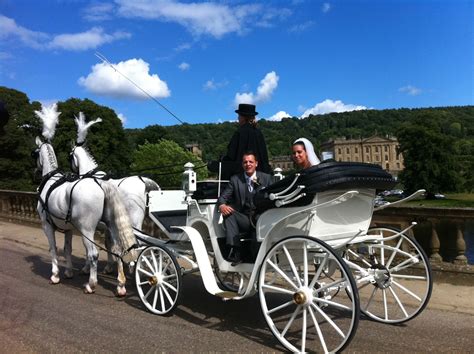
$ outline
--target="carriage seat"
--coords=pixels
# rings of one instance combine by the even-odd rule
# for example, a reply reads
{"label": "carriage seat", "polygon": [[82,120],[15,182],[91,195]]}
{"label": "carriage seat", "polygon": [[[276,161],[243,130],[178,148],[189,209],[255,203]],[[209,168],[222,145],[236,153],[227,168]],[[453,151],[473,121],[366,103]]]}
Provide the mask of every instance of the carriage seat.
{"label": "carriage seat", "polygon": [[[205,181],[198,181],[196,190],[191,197],[201,203],[206,203],[207,200],[210,203],[214,203],[217,201],[219,194],[219,180],[207,180]],[[220,186],[221,192],[224,190],[228,183],[228,180],[220,180]]]}
{"label": "carriage seat", "polygon": [[[308,205],[313,201],[315,194],[324,191],[338,189],[347,189],[347,190],[364,188],[380,190],[392,189],[396,185],[397,181],[387,172],[382,169],[381,166],[373,164],[352,162],[338,162],[331,160],[320,163],[320,164],[298,172],[300,175],[297,181],[290,190],[284,194],[288,194],[296,190],[297,186],[302,185],[306,187],[300,192],[306,195],[292,203],[285,205],[285,207],[291,207]],[[270,194],[283,191],[291,185],[296,177],[296,172],[267,187],[260,190],[256,195],[254,201],[258,214],[275,207],[275,200],[270,200]]]}

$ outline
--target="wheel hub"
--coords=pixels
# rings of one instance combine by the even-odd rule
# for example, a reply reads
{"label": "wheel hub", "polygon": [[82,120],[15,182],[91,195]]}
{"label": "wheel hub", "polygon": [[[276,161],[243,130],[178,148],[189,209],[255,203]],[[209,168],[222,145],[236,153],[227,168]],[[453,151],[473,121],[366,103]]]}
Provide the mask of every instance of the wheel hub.
{"label": "wheel hub", "polygon": [[385,266],[378,264],[376,264],[371,267],[373,271],[373,279],[372,283],[376,286],[381,289],[385,289],[389,287],[391,284],[391,276],[389,271]]}
{"label": "wheel hub", "polygon": [[302,288],[293,294],[293,300],[295,304],[300,305],[308,305],[312,300],[312,296],[310,290],[305,288]]}
{"label": "wheel hub", "polygon": [[162,282],[162,277],[159,275],[157,274],[150,277],[149,277],[148,281],[151,286],[156,286],[161,284]]}

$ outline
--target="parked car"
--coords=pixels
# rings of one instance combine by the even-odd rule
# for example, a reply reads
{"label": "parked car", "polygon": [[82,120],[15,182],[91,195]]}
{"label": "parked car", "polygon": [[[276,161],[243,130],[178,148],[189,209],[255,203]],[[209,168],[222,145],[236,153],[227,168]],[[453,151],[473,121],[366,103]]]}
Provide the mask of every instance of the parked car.
{"label": "parked car", "polygon": [[378,196],[374,199],[374,206],[376,206],[376,207],[388,204],[390,203],[382,198],[384,197]]}
{"label": "parked car", "polygon": [[434,193],[434,198],[437,199],[444,199],[446,198],[445,195],[444,195],[440,193],[436,193],[435,195]]}

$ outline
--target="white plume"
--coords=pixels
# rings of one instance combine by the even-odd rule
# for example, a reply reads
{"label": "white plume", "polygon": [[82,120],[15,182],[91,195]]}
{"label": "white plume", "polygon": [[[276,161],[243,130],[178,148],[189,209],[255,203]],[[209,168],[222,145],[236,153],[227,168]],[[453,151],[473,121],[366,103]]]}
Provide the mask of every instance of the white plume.
{"label": "white plume", "polygon": [[42,106],[42,111],[35,111],[36,116],[42,120],[43,126],[42,133],[43,137],[49,141],[51,141],[54,136],[57,124],[58,124],[60,112],[57,111],[57,104],[55,103],[49,106]]}
{"label": "white plume", "polygon": [[94,124],[101,122],[102,120],[101,118],[97,118],[96,120],[91,121],[87,123],[84,114],[81,112],[79,112],[79,117],[75,117],[75,121],[78,128],[78,132],[77,143],[82,143],[85,141],[88,131],[89,128]]}

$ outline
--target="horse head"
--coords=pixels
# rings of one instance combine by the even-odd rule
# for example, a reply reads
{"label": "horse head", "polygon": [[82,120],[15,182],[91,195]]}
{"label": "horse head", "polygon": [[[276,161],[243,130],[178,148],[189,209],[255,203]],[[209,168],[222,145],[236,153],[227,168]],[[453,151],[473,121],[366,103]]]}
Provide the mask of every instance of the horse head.
{"label": "horse head", "polygon": [[93,125],[102,121],[102,119],[98,118],[90,122],[86,122],[84,114],[80,111],[77,117],[75,115],[75,122],[77,126],[78,132],[76,145],[72,149],[71,153],[69,155],[69,160],[72,171],[80,174],[84,174],[92,170],[97,168],[98,166],[94,158],[85,146],[85,142],[89,128]]}

